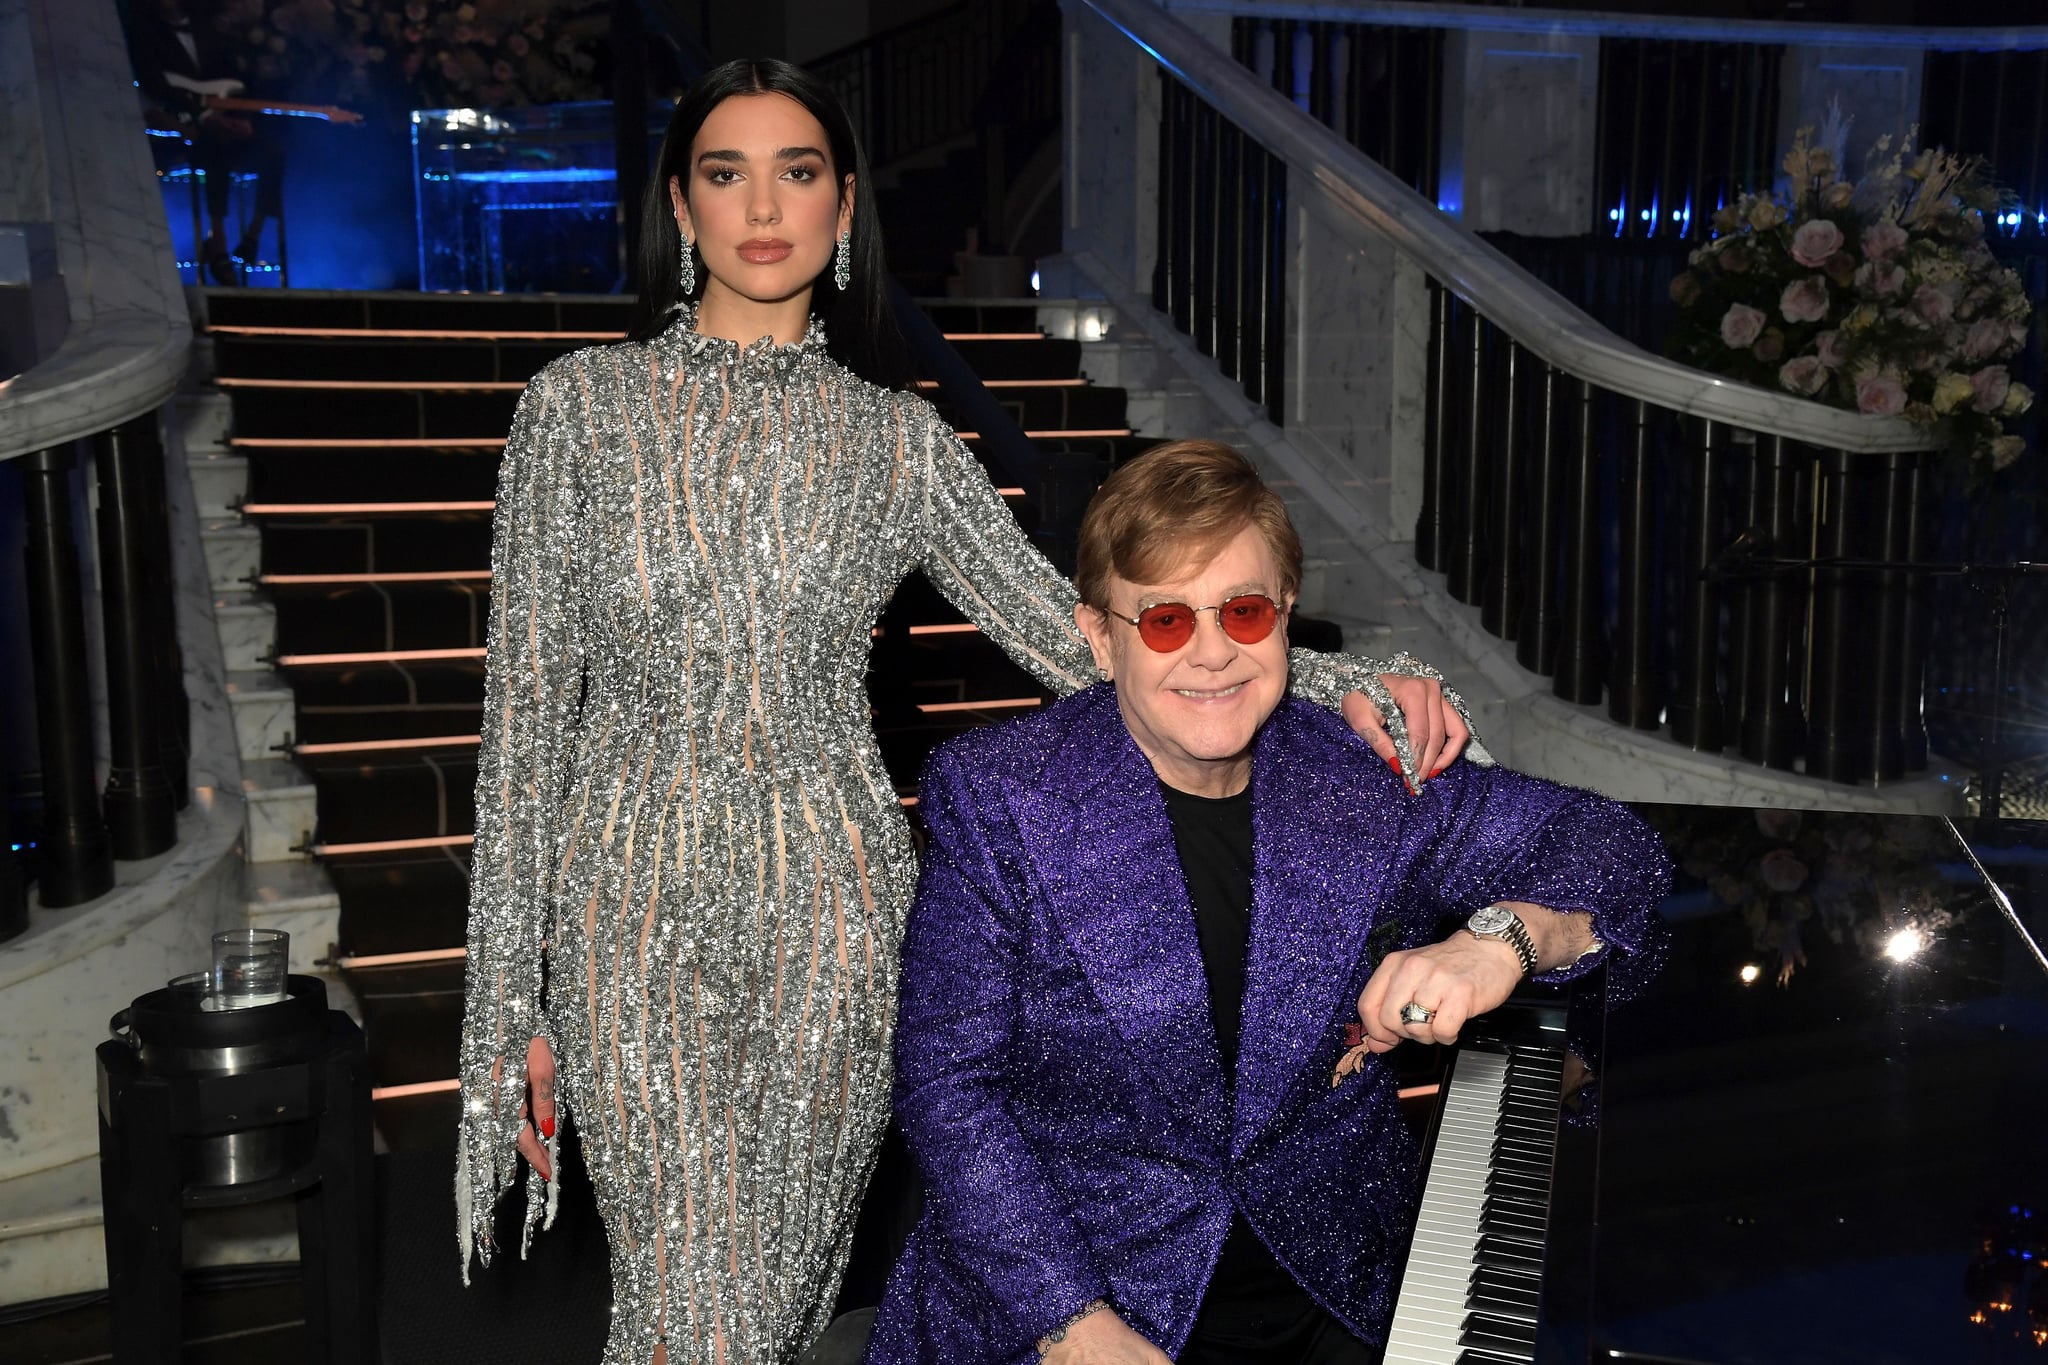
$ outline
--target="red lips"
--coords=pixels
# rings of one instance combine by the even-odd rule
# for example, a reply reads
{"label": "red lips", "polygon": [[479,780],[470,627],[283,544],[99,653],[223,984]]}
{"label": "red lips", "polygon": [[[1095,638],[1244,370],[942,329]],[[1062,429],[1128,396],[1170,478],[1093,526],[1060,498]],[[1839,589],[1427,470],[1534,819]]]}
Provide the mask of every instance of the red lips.
{"label": "red lips", "polygon": [[741,259],[750,263],[765,265],[775,264],[787,259],[794,249],[794,245],[781,239],[763,238],[743,242],[736,250]]}

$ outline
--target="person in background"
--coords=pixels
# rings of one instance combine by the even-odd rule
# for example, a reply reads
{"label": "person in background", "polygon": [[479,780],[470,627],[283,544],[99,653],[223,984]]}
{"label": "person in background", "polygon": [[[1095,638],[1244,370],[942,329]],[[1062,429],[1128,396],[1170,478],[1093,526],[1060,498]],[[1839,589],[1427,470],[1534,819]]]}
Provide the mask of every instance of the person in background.
{"label": "person in background", "polygon": [[[175,126],[189,143],[192,167],[203,177],[207,233],[197,249],[200,266],[218,285],[239,284],[237,265],[256,262],[265,226],[282,213],[283,143],[256,119],[210,108],[208,95],[237,95],[243,87],[228,51],[202,9],[179,0],[138,0],[128,31],[132,67],[148,108]],[[255,200],[234,247],[227,246],[227,221],[234,175],[254,174]]]}
{"label": "person in background", "polygon": [[926,1208],[890,1278],[866,1357],[868,1365],[1166,1365],[1367,1365],[1379,1359],[1419,1194],[1418,1156],[1384,1053],[1406,1039],[1446,1043],[1530,976],[1558,981],[1619,957],[1647,971],[1662,943],[1655,912],[1671,868],[1657,835],[1615,802],[1504,769],[1455,761],[1416,797],[1332,714],[1290,697],[1286,627],[1301,577],[1301,546],[1281,502],[1229,446],[1190,440],[1156,448],[1116,471],[1090,502],[1079,540],[1076,618],[1105,680],[1028,717],[958,737],[935,751],[919,790],[931,842],[906,932],[896,1036],[896,1116],[925,1180]]}

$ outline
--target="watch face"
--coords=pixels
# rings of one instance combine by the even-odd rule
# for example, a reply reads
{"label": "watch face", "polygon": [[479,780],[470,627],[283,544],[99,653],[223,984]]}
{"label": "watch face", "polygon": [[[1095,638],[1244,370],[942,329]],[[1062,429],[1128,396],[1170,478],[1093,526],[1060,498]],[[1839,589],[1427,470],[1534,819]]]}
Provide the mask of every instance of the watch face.
{"label": "watch face", "polygon": [[1468,922],[1468,929],[1475,934],[1501,934],[1517,919],[1512,909],[1496,904],[1485,907],[1474,914]]}

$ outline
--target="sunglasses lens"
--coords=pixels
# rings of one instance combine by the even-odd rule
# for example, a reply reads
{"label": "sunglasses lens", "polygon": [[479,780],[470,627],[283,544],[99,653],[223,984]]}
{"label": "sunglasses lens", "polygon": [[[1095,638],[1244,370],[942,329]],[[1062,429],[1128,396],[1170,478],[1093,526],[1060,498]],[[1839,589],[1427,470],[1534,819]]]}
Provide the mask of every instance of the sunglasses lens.
{"label": "sunglasses lens", "polygon": [[1164,603],[1147,608],[1138,615],[1138,630],[1141,638],[1148,647],[1157,652],[1172,652],[1184,646],[1193,637],[1195,618],[1193,610],[1184,604]]}
{"label": "sunglasses lens", "polygon": [[1276,604],[1264,596],[1246,595],[1229,599],[1218,608],[1219,621],[1228,636],[1242,645],[1260,643],[1272,633],[1278,617]]}

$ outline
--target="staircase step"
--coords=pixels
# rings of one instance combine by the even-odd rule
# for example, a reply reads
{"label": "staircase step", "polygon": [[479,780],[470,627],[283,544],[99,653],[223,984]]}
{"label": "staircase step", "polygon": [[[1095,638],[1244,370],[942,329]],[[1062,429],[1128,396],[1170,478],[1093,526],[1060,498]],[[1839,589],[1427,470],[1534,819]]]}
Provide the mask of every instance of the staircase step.
{"label": "staircase step", "polygon": [[188,452],[187,465],[197,513],[203,519],[225,519],[233,515],[248,493],[249,463],[245,457],[214,450],[196,454]]}
{"label": "staircase step", "polygon": [[278,749],[292,739],[295,727],[295,695],[285,679],[274,670],[262,669],[230,672],[227,677],[227,693],[237,735],[239,755],[244,761],[277,757]]}
{"label": "staircase step", "polygon": [[365,581],[321,583],[322,576],[311,576],[311,581],[263,582],[277,609],[277,648],[281,654],[482,646],[488,607],[488,580]]}
{"label": "staircase step", "polygon": [[276,609],[271,602],[248,592],[228,592],[217,594],[214,604],[214,616],[226,667],[229,672],[245,672],[265,669],[276,650],[277,626]]}
{"label": "staircase step", "polygon": [[421,386],[398,388],[338,387],[233,389],[236,435],[238,439],[303,437],[312,432],[327,440],[342,438],[381,441],[394,437],[422,440],[468,440],[481,435],[500,435],[509,430],[521,386],[498,389],[479,387]]}
{"label": "staircase step", "polygon": [[246,761],[242,764],[245,802],[245,858],[252,863],[282,862],[303,857],[318,820],[318,791],[306,773],[291,761],[275,758]]}
{"label": "staircase step", "polygon": [[207,565],[210,587],[217,592],[243,589],[261,569],[264,547],[261,532],[235,518],[202,519],[201,530],[202,552]]}
{"label": "staircase step", "polygon": [[321,328],[358,330],[397,329],[516,331],[593,331],[613,335],[623,332],[634,302],[628,297],[595,295],[469,295],[328,291],[209,290],[205,301],[208,329],[218,337],[232,328],[261,327]]}
{"label": "staircase step", "polygon": [[593,337],[499,338],[464,339],[373,336],[340,332],[320,336],[216,335],[216,360],[223,389],[232,392],[254,380],[396,381],[401,380],[524,383],[558,355],[596,342]]}
{"label": "staircase step", "polygon": [[175,412],[183,445],[189,459],[202,454],[227,452],[232,434],[233,405],[228,396],[214,389],[181,393],[175,400]]}
{"label": "staircase step", "polygon": [[298,759],[320,791],[319,837],[323,844],[338,845],[472,834],[474,827],[474,791],[477,774],[477,744],[459,743],[437,748],[341,752],[299,752]]}
{"label": "staircase step", "polygon": [[441,451],[366,446],[348,450],[244,447],[249,465],[248,498],[262,504],[336,502],[362,498],[367,490],[401,490],[412,500],[480,500],[495,496],[502,445],[485,448]]}
{"label": "staircase step", "polygon": [[331,964],[339,941],[341,901],[327,870],[317,862],[302,857],[275,862],[246,863],[242,870],[242,896],[249,927],[282,929],[289,934],[292,972],[333,975]]}
{"label": "staircase step", "polygon": [[262,523],[262,573],[303,574],[470,571],[489,568],[492,530],[490,511],[450,511],[431,515],[285,517],[265,518]]}

